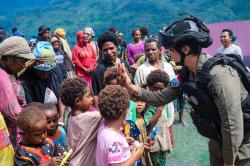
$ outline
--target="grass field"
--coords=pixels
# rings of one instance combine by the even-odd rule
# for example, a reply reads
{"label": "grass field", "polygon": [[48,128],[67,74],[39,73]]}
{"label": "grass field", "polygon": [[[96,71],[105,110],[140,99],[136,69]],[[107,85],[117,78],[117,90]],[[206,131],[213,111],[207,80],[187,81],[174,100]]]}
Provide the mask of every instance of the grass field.
{"label": "grass field", "polygon": [[176,119],[174,125],[174,136],[175,146],[174,148],[168,157],[167,162],[168,162],[167,166],[209,166],[209,162],[208,145],[207,146],[208,141],[209,140],[199,135],[195,127],[192,123],[192,121],[186,108],[184,114],[184,115],[185,120],[188,124],[188,126],[183,126],[182,124],[178,123],[177,124],[178,118],[178,113],[175,114]]}

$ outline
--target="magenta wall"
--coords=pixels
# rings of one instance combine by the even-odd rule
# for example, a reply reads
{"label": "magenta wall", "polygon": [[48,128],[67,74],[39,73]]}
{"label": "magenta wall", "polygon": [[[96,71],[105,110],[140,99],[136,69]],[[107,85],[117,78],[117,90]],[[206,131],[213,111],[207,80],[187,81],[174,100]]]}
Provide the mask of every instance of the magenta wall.
{"label": "magenta wall", "polygon": [[204,49],[204,51],[213,55],[215,54],[217,49],[221,46],[220,40],[220,36],[222,29],[228,28],[226,29],[231,29],[237,37],[237,41],[242,50],[244,58],[245,63],[250,67],[250,20],[246,20],[244,21],[226,22],[224,22],[208,24],[209,30],[210,28],[210,33],[213,39],[213,44],[208,48]]}

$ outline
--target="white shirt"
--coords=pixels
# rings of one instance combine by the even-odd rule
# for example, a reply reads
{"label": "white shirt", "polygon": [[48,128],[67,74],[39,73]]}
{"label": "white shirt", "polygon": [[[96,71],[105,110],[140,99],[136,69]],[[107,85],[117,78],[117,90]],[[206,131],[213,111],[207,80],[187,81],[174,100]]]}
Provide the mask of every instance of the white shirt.
{"label": "white shirt", "polygon": [[240,55],[243,61],[242,51],[240,47],[234,44],[232,44],[228,47],[220,46],[222,47],[218,48],[217,53],[228,54],[233,54]]}

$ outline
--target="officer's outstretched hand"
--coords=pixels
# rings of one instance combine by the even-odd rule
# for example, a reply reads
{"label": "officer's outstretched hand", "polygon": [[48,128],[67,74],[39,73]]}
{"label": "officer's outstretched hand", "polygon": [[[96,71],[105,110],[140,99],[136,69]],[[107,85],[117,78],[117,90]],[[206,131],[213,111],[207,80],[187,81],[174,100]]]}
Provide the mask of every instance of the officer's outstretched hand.
{"label": "officer's outstretched hand", "polygon": [[119,63],[118,66],[119,77],[118,82],[121,86],[125,87],[129,92],[133,94],[137,94],[139,89],[138,86],[132,84],[131,80],[128,73],[127,72],[124,64]]}

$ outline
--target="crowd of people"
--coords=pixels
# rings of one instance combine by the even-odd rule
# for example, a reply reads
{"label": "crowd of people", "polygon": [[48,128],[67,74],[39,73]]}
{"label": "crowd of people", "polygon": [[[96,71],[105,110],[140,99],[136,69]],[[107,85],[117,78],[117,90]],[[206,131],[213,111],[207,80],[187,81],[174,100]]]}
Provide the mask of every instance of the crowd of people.
{"label": "crowd of people", "polygon": [[[127,44],[123,37],[123,34],[113,27],[109,28],[95,39],[96,34],[91,27],[86,27],[76,33],[76,45],[71,49],[67,41],[65,29],[57,28],[53,33],[48,26],[40,25],[37,37],[26,42],[25,35],[16,28],[13,28],[13,35],[7,36],[3,28],[0,28],[0,135],[0,164],[9,165],[63,165],[104,166],[113,165],[162,166],[167,165],[167,157],[174,147],[174,132],[173,128],[175,111],[179,112],[179,123],[187,125],[183,118],[183,112],[186,97],[190,106],[192,118],[199,132],[209,139],[210,163],[214,166],[231,166],[239,163],[245,166],[249,163],[250,155],[248,131],[243,126],[244,108],[249,109],[241,102],[249,103],[248,87],[242,82],[235,69],[229,66],[217,65],[209,71],[211,78],[204,83],[200,82],[204,64],[210,59],[210,55],[201,53],[201,48],[208,47],[212,42],[207,27],[192,17],[174,23],[161,31],[160,35],[149,35],[147,27],[142,27],[131,30],[132,42]],[[237,60],[242,62],[243,57],[239,46],[233,43],[234,39],[233,32],[225,28],[220,35],[223,46],[218,49],[218,53],[231,54],[238,56]],[[206,114],[211,109],[216,111],[208,114],[213,115],[209,122],[205,121],[202,113]],[[210,90],[203,91],[189,82],[205,86]],[[207,131],[219,129],[216,133],[207,133]],[[186,29],[196,32],[191,34]],[[208,92],[210,96],[202,95]],[[231,84],[227,85],[229,79]]]}

